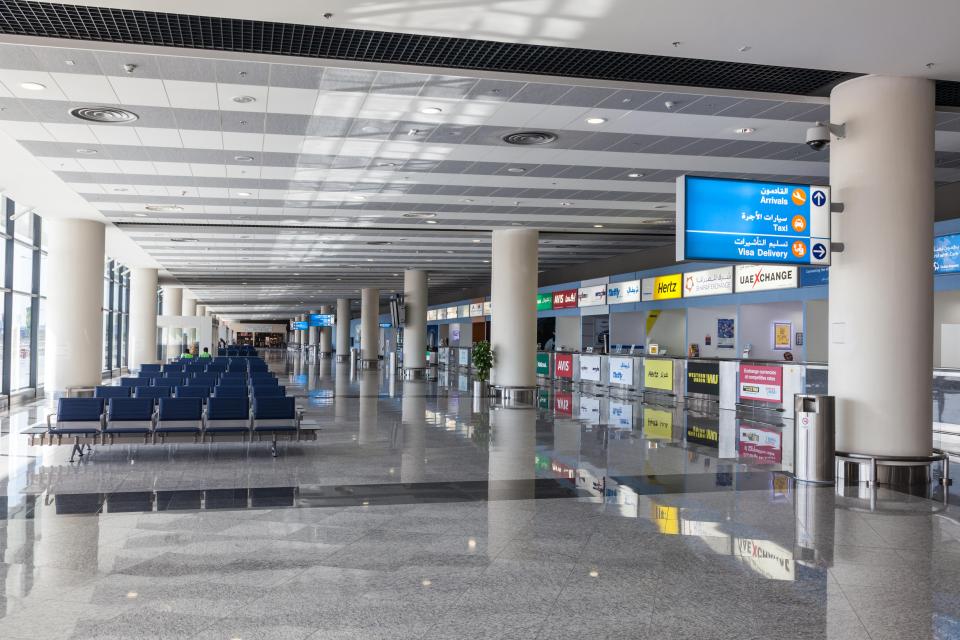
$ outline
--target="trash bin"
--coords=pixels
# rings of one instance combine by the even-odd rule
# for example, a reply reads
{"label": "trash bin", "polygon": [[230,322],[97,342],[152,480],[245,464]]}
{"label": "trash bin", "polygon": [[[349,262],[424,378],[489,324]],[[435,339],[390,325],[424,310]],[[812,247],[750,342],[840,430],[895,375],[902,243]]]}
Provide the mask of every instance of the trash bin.
{"label": "trash bin", "polygon": [[816,394],[798,394],[794,396],[795,408],[795,461],[794,469],[797,481],[813,483],[833,484],[835,479],[835,405],[833,396]]}

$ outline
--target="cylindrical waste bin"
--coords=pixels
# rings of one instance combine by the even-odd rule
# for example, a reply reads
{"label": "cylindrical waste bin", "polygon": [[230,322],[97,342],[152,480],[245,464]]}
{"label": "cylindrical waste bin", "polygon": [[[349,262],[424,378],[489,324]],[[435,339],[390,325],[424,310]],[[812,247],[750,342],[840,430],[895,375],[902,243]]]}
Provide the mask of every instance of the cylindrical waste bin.
{"label": "cylindrical waste bin", "polygon": [[814,394],[796,394],[794,398],[795,404],[795,463],[794,468],[796,480],[803,482],[833,484],[835,479],[835,405],[833,396]]}

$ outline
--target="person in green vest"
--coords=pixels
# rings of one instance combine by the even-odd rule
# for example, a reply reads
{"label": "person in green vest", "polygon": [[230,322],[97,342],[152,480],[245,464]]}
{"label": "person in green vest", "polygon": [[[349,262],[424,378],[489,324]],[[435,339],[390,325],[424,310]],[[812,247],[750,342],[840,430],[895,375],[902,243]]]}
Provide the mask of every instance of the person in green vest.
{"label": "person in green vest", "polygon": [[212,357],[207,347],[204,347],[202,351],[199,355],[198,357],[202,359],[210,358]]}
{"label": "person in green vest", "polygon": [[184,350],[181,356],[181,359],[193,359],[193,354],[188,350]]}

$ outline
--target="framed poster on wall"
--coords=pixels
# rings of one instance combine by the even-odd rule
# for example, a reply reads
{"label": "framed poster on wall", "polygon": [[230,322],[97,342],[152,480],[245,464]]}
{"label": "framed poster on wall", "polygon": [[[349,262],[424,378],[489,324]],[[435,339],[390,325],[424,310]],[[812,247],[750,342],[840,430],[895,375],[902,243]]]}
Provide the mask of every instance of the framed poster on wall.
{"label": "framed poster on wall", "polygon": [[717,348],[730,349],[735,348],[735,320],[732,318],[718,318],[717,323]]}
{"label": "framed poster on wall", "polygon": [[776,350],[789,350],[791,347],[791,340],[793,335],[791,323],[779,322],[775,322],[773,325],[773,348]]}

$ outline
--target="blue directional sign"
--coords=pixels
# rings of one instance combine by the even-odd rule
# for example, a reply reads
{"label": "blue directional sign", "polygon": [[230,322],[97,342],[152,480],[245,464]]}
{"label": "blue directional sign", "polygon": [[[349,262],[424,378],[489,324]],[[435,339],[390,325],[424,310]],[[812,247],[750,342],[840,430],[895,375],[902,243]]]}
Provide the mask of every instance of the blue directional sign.
{"label": "blue directional sign", "polygon": [[309,314],[309,326],[314,327],[330,327],[334,326],[334,316],[331,314]]}
{"label": "blue directional sign", "polygon": [[292,326],[293,330],[308,330],[308,321],[293,321]]}
{"label": "blue directional sign", "polygon": [[955,273],[960,272],[960,234],[950,234],[952,235],[939,236],[934,238],[934,245],[933,266],[935,274]]}
{"label": "blue directional sign", "polygon": [[709,260],[733,262],[816,265],[830,265],[830,188],[825,186],[723,179],[681,175],[677,180],[677,260]]}

